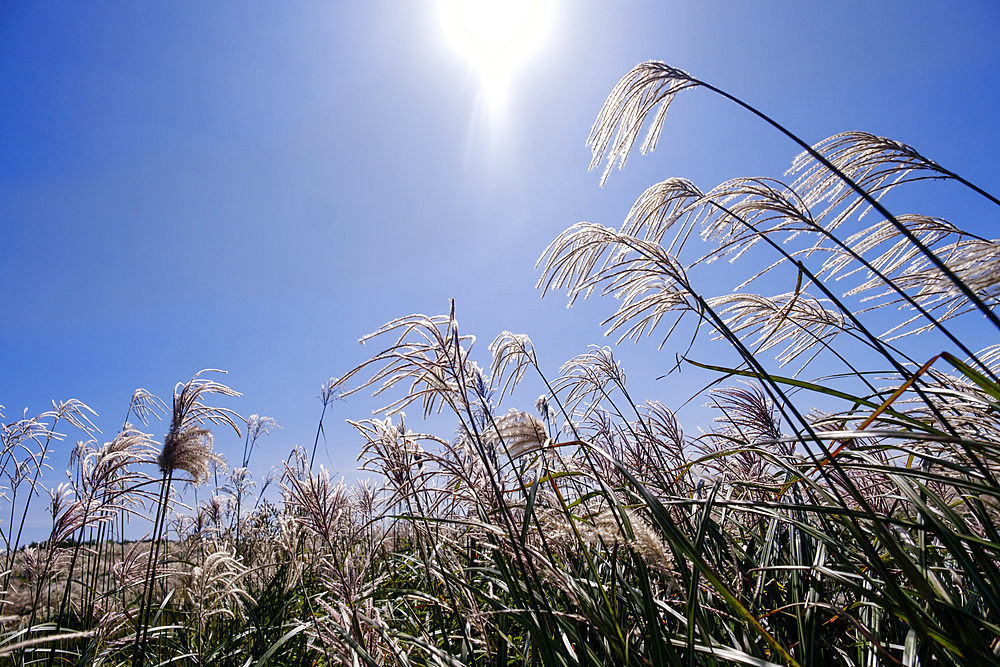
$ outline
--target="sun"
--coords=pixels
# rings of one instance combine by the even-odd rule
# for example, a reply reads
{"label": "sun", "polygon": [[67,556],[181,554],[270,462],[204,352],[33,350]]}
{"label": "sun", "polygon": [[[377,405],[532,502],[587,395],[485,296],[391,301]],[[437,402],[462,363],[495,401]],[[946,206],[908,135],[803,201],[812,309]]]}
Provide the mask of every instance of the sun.
{"label": "sun", "polygon": [[546,31],[551,13],[552,0],[442,0],[442,5],[445,30],[453,42],[477,67],[481,76],[486,97],[492,106],[501,103],[512,75],[538,48]]}

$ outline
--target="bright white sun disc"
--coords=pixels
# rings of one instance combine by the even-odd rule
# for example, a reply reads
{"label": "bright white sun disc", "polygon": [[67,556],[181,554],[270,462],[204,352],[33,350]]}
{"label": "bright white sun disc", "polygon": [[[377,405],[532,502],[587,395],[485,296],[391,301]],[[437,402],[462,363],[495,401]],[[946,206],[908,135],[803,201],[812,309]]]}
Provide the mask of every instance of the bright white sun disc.
{"label": "bright white sun disc", "polygon": [[479,69],[487,97],[494,102],[503,96],[503,92],[514,70],[525,61],[539,45],[547,26],[552,0],[442,0],[444,26],[452,41]]}
{"label": "bright white sun disc", "polygon": [[499,66],[502,62],[505,49],[527,30],[536,2],[532,0],[458,0],[459,15],[463,27],[482,47],[493,66]]}

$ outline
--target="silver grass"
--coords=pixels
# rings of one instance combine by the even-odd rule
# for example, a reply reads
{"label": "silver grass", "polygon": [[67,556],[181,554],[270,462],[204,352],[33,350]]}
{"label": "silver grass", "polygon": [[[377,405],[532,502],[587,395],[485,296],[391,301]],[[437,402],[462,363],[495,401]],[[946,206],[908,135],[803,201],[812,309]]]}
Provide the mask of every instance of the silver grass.
{"label": "silver grass", "polygon": [[[698,261],[703,263],[724,255],[735,259],[768,235],[784,230],[786,242],[802,232],[818,232],[827,238],[801,253],[808,255],[819,250],[837,253],[839,262],[852,255],[844,247],[824,248],[823,241],[839,244],[829,233],[854,214],[864,200],[848,187],[845,175],[878,198],[898,183],[926,178],[959,178],[904,144],[862,133],[844,133],[813,147],[843,173],[836,174],[806,152],[797,158],[789,173],[801,173],[792,187],[770,179],[740,179],[722,185],[693,203],[696,188],[676,178],[649,189],[630,211],[622,232],[660,243],[667,229],[681,222],[665,253],[677,255],[699,220],[703,226],[702,236],[720,245]],[[678,90],[703,84],[684,72],[659,63],[643,63],[623,78],[609,97],[592,131],[590,142],[594,149],[594,166],[608,153],[610,166],[616,158],[624,161],[647,115],[662,102],[642,150],[653,148],[667,107]],[[621,339],[638,337],[655,327],[664,314],[685,308],[683,297],[669,280],[654,277],[648,268],[644,276],[621,277],[617,290],[604,290],[626,301],[612,319],[609,332],[626,329]],[[570,302],[581,292],[588,296],[598,282],[610,283],[610,276],[623,270],[619,260],[635,248],[626,245],[607,256],[602,270],[596,272],[598,249],[576,253],[572,267],[591,281],[577,280]],[[950,300],[940,319],[946,319],[971,309],[968,296],[943,273],[921,295],[920,305]],[[993,266],[979,262],[979,270],[968,268],[958,279],[977,283],[976,297],[991,303]],[[926,252],[926,245],[910,239],[914,245],[905,252]],[[846,197],[856,197],[849,206],[832,215]],[[825,201],[830,205],[816,214],[810,210]],[[932,321],[915,330],[919,332],[937,325]],[[937,260],[924,258],[926,271]],[[888,333],[905,328],[916,316]]]}
{"label": "silver grass", "polygon": [[682,427],[673,411],[660,401],[654,400],[647,400],[640,408],[645,422],[651,434],[661,445],[669,448],[682,460],[687,441]]}
{"label": "silver grass", "polygon": [[369,480],[361,479],[351,489],[351,497],[352,505],[360,514],[364,524],[369,524],[376,516],[380,510],[381,504],[376,486]]}
{"label": "silver grass", "polygon": [[[544,263],[543,274],[538,283],[544,295],[551,289],[567,288],[570,307],[581,294],[586,298],[602,285],[602,295],[613,295],[622,302],[616,313],[604,322],[611,323],[606,335],[630,325],[619,339],[638,338],[653,331],[665,315],[696,310],[685,272],[679,261],[658,245],[594,223],[577,223],[564,232],[546,249],[538,263]],[[602,257],[612,260],[599,269]]]}
{"label": "silver grass", "polygon": [[399,661],[406,665],[406,652],[393,637],[393,631],[383,618],[383,614],[371,598],[378,582],[374,582],[362,596],[353,598],[339,597],[329,600],[324,597],[319,598],[317,602],[323,613],[322,620],[308,629],[311,636],[322,645],[334,664],[351,665],[362,664],[358,649],[374,664],[395,664]]}
{"label": "silver grass", "polygon": [[78,440],[75,446],[71,448],[68,466],[72,468],[82,462],[88,452],[93,450],[92,445],[97,443],[95,439],[85,441],[83,440]]}
{"label": "silver grass", "polygon": [[167,413],[168,409],[161,399],[142,388],[135,390],[130,401],[129,412],[134,415],[144,426],[148,426],[150,417],[163,415]]}
{"label": "silver grass", "polygon": [[983,365],[995,374],[1000,370],[1000,344],[994,344],[978,352],[976,356]]}
{"label": "silver grass", "polygon": [[[46,574],[46,569],[49,557],[48,549],[37,546],[26,546],[16,552],[13,562],[13,573],[16,578],[25,583],[31,585],[37,584],[40,577]],[[52,568],[48,573],[49,577],[54,577],[56,568]]]}
{"label": "silver grass", "polygon": [[768,297],[754,294],[736,293],[707,299],[707,303],[716,310],[729,330],[743,340],[754,338],[750,345],[759,353],[784,345],[777,357],[783,367],[818,346],[826,347],[839,333],[853,327],[845,315],[828,300],[818,299],[804,292],[797,292]]}
{"label": "silver grass", "polygon": [[[616,464],[620,463],[626,467],[629,473],[641,479],[648,469],[644,464],[646,460],[654,458],[653,449],[655,443],[649,438],[635,438],[642,429],[638,423],[618,423],[612,414],[601,403],[592,403],[577,427],[578,437],[586,442],[592,451],[600,451],[605,455],[591,456],[587,461],[590,472],[604,483],[614,486],[627,483]],[[565,457],[559,457],[558,464],[565,463]],[[652,465],[659,470],[659,461]]]}
{"label": "silver grass", "polygon": [[244,467],[246,465],[250,455],[259,438],[265,435],[269,435],[272,430],[282,429],[272,417],[263,417],[253,413],[246,421],[248,450],[245,453]]}
{"label": "silver grass", "polygon": [[245,602],[252,598],[240,585],[242,580],[247,573],[247,569],[235,556],[230,548],[221,544],[216,544],[200,565],[196,565],[189,571],[182,573],[181,582],[184,598],[196,611],[199,627],[203,631],[206,621],[213,616],[218,615],[233,617],[242,611]]}
{"label": "silver grass", "polygon": [[[858,256],[866,256],[877,250],[880,254],[867,260],[871,267],[885,276],[892,276],[923,254],[909,240],[902,237],[897,227],[891,221],[883,220],[852,235],[844,240],[845,249],[837,248],[822,248],[831,254],[817,274],[840,280],[857,273],[867,272],[864,267],[856,264]],[[964,237],[964,233],[946,220],[918,215],[898,215],[895,220],[904,226],[928,248],[933,248],[943,240],[953,236],[957,239]],[[855,293],[872,289],[876,282],[871,286],[855,289]],[[867,270],[869,278],[874,274]]]}
{"label": "silver grass", "polygon": [[209,429],[192,426],[182,431],[168,433],[164,440],[164,445],[158,460],[161,471],[166,475],[181,469],[191,475],[191,481],[196,485],[209,478],[212,464],[222,465],[224,461],[220,456],[212,452],[213,436]]}
{"label": "silver grass", "polygon": [[640,150],[644,153],[655,149],[667,109],[676,94],[686,89],[698,86],[699,82],[685,72],[660,62],[645,62],[635,67],[619,81],[603,106],[593,126],[587,142],[592,149],[591,170],[607,158],[607,165],[601,179],[601,185],[605,182],[616,160],[620,170],[624,165],[627,157],[641,130],[647,116],[655,107],[659,107]]}
{"label": "silver grass", "polygon": [[644,335],[650,336],[666,316],[677,315],[664,338],[664,342],[685,312],[696,310],[691,292],[682,284],[670,278],[665,278],[660,264],[640,258],[632,258],[613,267],[598,278],[607,282],[603,295],[611,295],[620,301],[619,306],[615,313],[600,324],[609,326],[605,332],[606,337],[624,329],[615,343],[620,343],[629,338],[637,341]]}
{"label": "silver grass", "polygon": [[337,378],[331,378],[321,386],[321,392],[319,397],[323,406],[326,407],[332,402],[340,397],[340,394],[337,388]]}
{"label": "silver grass", "polygon": [[237,497],[238,497],[247,490],[258,485],[252,479],[249,469],[245,467],[239,468],[232,468],[227,473],[230,480],[231,489]]}
{"label": "silver grass", "polygon": [[299,582],[306,565],[306,559],[300,557],[300,548],[305,538],[305,529],[299,521],[287,513],[281,513],[278,518],[278,534],[274,545],[278,553],[289,565],[289,576],[285,586],[285,592],[289,591]]}
{"label": "silver grass", "polygon": [[[56,432],[52,431],[47,420],[56,416],[54,412],[45,412],[37,416],[28,418],[26,409],[23,418],[11,423],[4,423],[0,432],[0,445],[2,445],[2,454],[5,460],[16,455],[18,451],[29,454],[33,453],[36,449],[40,449],[48,438],[61,437]],[[33,443],[33,447],[28,443]]]}
{"label": "silver grass", "polygon": [[704,454],[701,473],[710,479],[719,480],[732,491],[727,491],[733,498],[760,501],[772,498],[784,477],[784,469],[777,466],[762,451],[767,451],[778,457],[794,458],[795,443],[782,440],[780,428],[780,415],[777,405],[756,385],[742,382],[743,386],[733,386],[711,390],[709,406],[719,409],[722,414],[714,420],[718,425],[714,431],[698,439],[697,446]]}
{"label": "silver grass", "polygon": [[674,570],[672,553],[660,535],[634,510],[622,507],[619,513],[606,508],[588,521],[574,518],[572,526],[565,514],[557,512],[548,514],[542,526],[546,536],[551,542],[572,551],[582,545],[591,550],[610,549],[621,547],[629,548],[643,559],[648,566],[665,577],[669,589],[677,589],[678,581]]}
{"label": "silver grass", "polygon": [[10,423],[4,423],[0,429],[0,472],[6,480],[6,487],[0,487],[0,492],[6,496],[8,491],[15,493],[19,485],[27,480],[34,490],[38,471],[45,465],[45,455],[46,443],[51,439],[61,439],[61,435],[53,431],[48,420],[56,415],[51,412],[46,412],[34,417],[28,418],[26,409],[23,418]]}
{"label": "silver grass", "polygon": [[650,265],[651,270],[665,280],[685,284],[686,280],[684,269],[675,257],[670,255],[658,244],[643,240],[594,223],[581,222],[572,226],[561,234],[546,248],[535,267],[544,263],[543,274],[537,284],[544,296],[549,290],[565,288],[569,292],[571,306],[579,295],[583,294],[585,298],[592,294],[600,282],[607,280],[608,269],[597,270],[602,256],[609,252],[618,256],[613,258],[612,267],[625,267],[631,264],[621,258],[621,254],[632,252]]}
{"label": "silver grass", "polygon": [[698,262],[710,262],[720,257],[728,257],[733,262],[766,237],[781,235],[781,242],[786,243],[800,234],[820,230],[807,205],[781,181],[768,178],[737,178],[721,184],[704,195],[696,204],[705,210],[700,217],[702,229],[701,238],[716,243],[717,247]]}
{"label": "silver grass", "polygon": [[489,446],[499,451],[505,451],[513,459],[538,450],[545,446],[549,441],[545,424],[535,416],[512,408],[507,414],[496,418],[484,431],[483,436]]}
{"label": "silver grass", "polygon": [[[660,401],[648,400],[639,408],[644,424],[635,430],[638,438],[626,441],[627,446],[623,448],[623,462],[631,468],[639,472],[654,470],[661,472],[668,472],[681,469],[687,462],[687,451],[689,442],[675,413]],[[660,452],[666,455],[661,458],[656,455]],[[666,471],[661,470],[662,466],[668,466]]]}
{"label": "silver grass", "polygon": [[[893,305],[910,310],[915,303],[936,318],[912,329],[906,329],[923,316],[916,313],[887,332],[895,338],[932,329],[939,323],[975,309],[963,292],[937,268],[928,256],[900,234],[895,224],[889,221],[882,221],[849,237],[842,248],[820,248],[831,254],[818,273],[839,280],[861,273],[866,273],[865,281],[846,291],[845,296],[861,296],[868,310]],[[900,215],[895,219],[942,260],[947,267],[970,286],[989,307],[995,307],[998,293],[997,286],[995,256],[999,247],[997,243],[966,234],[945,220],[916,215]],[[877,256],[867,260],[870,269],[858,264],[858,257],[876,252]]]}
{"label": "silver grass", "polygon": [[376,468],[398,487],[406,486],[412,477],[412,471],[423,467],[426,457],[420,441],[430,441],[436,444],[444,444],[443,440],[432,435],[417,433],[407,429],[405,422],[405,413],[400,413],[398,423],[393,423],[391,416],[383,420],[371,419],[357,422],[347,421],[364,436],[366,441],[359,458],[369,464],[375,464]]}
{"label": "silver grass", "polygon": [[[910,146],[887,138],[854,131],[832,136],[814,145],[813,149],[825,158],[845,175],[878,200],[898,184],[917,180],[946,178],[952,175],[936,163],[922,156]],[[817,161],[806,151],[796,157],[786,175],[799,174],[793,186],[810,208],[825,201],[828,207],[817,217],[823,217],[850,198],[855,197],[839,217],[846,217],[854,213],[864,202],[847,186],[842,178]]]}
{"label": "silver grass", "polygon": [[52,401],[53,408],[52,413],[53,417],[57,420],[63,419],[86,434],[90,435],[101,432],[90,420],[90,416],[97,416],[96,412],[80,401],[75,399],[71,399],[63,402]]}
{"label": "silver grass", "polygon": [[471,413],[473,400],[469,396],[474,370],[469,355],[476,337],[459,335],[453,304],[449,316],[428,316],[416,314],[394,320],[361,339],[362,343],[386,335],[396,335],[396,342],[334,382],[331,388],[339,390],[356,375],[370,366],[379,366],[370,378],[357,387],[345,391],[340,395],[345,397],[372,386],[379,385],[374,394],[379,395],[401,384],[408,385],[408,392],[403,396],[375,412],[391,415],[401,411],[412,403],[421,402],[425,416],[441,411],[446,404],[458,414]]}
{"label": "silver grass", "polygon": [[510,393],[523,378],[526,371],[531,365],[537,365],[537,360],[533,344],[527,335],[503,331],[489,346],[492,356],[490,375],[493,385],[500,388],[500,395],[497,401],[502,401],[504,396]]}
{"label": "silver grass", "polygon": [[[869,423],[863,434],[870,432],[908,434],[916,424],[941,434],[912,444],[913,449],[954,461],[970,462],[970,453],[955,440],[963,437],[966,441],[983,443],[987,450],[977,450],[977,456],[992,460],[993,446],[985,443],[1000,442],[1000,416],[996,409],[997,403],[993,397],[967,378],[953,376],[931,367],[922,377],[920,397],[911,390],[903,393],[892,404],[892,414],[884,412]],[[857,429],[870,418],[870,411],[854,409],[848,411],[829,413],[815,411],[810,414],[810,425],[815,430],[824,432]],[[902,382],[901,378],[888,378],[893,384],[880,388],[876,394],[865,398],[877,406],[897,390]],[[846,440],[845,448],[874,447],[873,442],[860,435]]]}
{"label": "silver grass", "polygon": [[543,394],[538,397],[535,403],[535,410],[546,423],[552,423],[556,418],[556,413],[554,408],[550,402],[547,395]]}
{"label": "silver grass", "polygon": [[203,395],[216,394],[224,396],[237,397],[243,395],[220,383],[200,377],[205,373],[225,373],[225,371],[214,369],[203,369],[197,373],[186,383],[177,383],[174,390],[172,410],[171,431],[182,431],[191,426],[209,423],[220,425],[228,425],[240,434],[235,419],[239,419],[238,415],[230,409],[206,406],[202,401]]}
{"label": "silver grass", "polygon": [[179,469],[189,473],[196,484],[207,478],[212,464],[222,464],[222,459],[212,452],[212,433],[201,424],[210,423],[230,426],[240,436],[240,430],[235,421],[238,417],[233,410],[206,406],[201,398],[209,394],[219,394],[225,396],[240,396],[241,394],[224,385],[199,377],[205,372],[222,372],[211,368],[196,373],[188,383],[179,383],[175,386],[170,430],[164,439],[164,445],[158,461],[161,470],[165,476]]}
{"label": "silver grass", "polygon": [[51,613],[48,603],[43,597],[51,598],[60,580],[65,580],[70,559],[69,551],[54,544],[49,540],[41,545],[23,547],[12,554],[10,575],[14,576],[0,596],[4,601],[4,609],[16,616],[10,620],[26,621],[27,617],[34,612]]}
{"label": "silver grass", "polygon": [[[991,443],[1000,442],[1000,413],[995,398],[967,378],[953,376],[935,369],[930,369],[923,388],[926,399],[902,397],[898,410],[927,424],[937,424],[939,428],[959,434],[970,440]],[[956,458],[968,459],[968,452],[949,444]],[[980,456],[989,459],[994,455],[987,452],[980,452]],[[924,448],[933,449],[933,445],[925,443]],[[943,415],[948,424],[943,423],[939,415]],[[937,414],[930,408],[937,407]],[[889,428],[900,428],[894,424]]]}
{"label": "silver grass", "polygon": [[[995,240],[966,239],[944,246],[938,250],[938,255],[949,269],[983,301],[990,310],[995,308],[1000,297],[1000,242]],[[929,311],[944,311],[936,316],[942,321],[976,310],[964,293],[925,256],[920,256],[893,281],[902,288],[915,290],[915,300]],[[917,332],[931,329],[931,324],[918,328]],[[905,325],[899,325],[889,332],[896,331]]]}
{"label": "silver grass", "polygon": [[[9,461],[3,470],[3,474],[7,481],[9,486],[0,486],[0,497],[13,501],[12,494],[16,492],[18,486],[24,481],[31,481],[32,474],[37,468],[34,457],[32,457],[19,461]],[[41,464],[47,467],[47,464]],[[33,481],[32,485],[34,489]]]}
{"label": "silver grass", "polygon": [[342,480],[336,484],[331,480],[329,472],[323,467],[315,474],[302,465],[290,466],[286,463],[286,471],[281,487],[285,493],[286,505],[297,522],[327,543],[331,548],[345,533],[349,517],[349,498]]}
{"label": "silver grass", "polygon": [[90,494],[94,496],[115,490],[122,490],[124,485],[132,486],[148,479],[145,475],[128,469],[131,465],[155,462],[156,458],[156,444],[151,435],[140,432],[127,423],[125,428],[111,441],[98,448],[88,448],[84,453],[81,463],[81,486]]}
{"label": "silver grass", "polygon": [[[507,485],[508,470],[499,471],[493,461],[484,461],[483,454],[496,455],[485,447],[480,446],[482,439],[476,440],[466,429],[460,429],[454,442],[443,442],[440,454],[431,454],[434,465],[433,473],[440,482],[436,487],[442,489],[441,501],[459,508],[474,508],[484,506],[495,506],[497,502],[497,489],[502,491]],[[457,513],[462,513],[464,509],[457,509]]]}
{"label": "silver grass", "polygon": [[130,589],[145,582],[146,563],[151,555],[151,550],[148,542],[141,540],[133,543],[121,559],[113,563],[111,570],[119,590]]}
{"label": "silver grass", "polygon": [[213,493],[210,499],[201,502],[198,508],[196,521],[199,531],[207,531],[215,533],[221,533],[231,499],[231,497]]}
{"label": "silver grass", "polygon": [[[787,243],[803,233],[816,233],[828,238],[831,231],[820,226],[802,200],[782,182],[767,178],[740,178],[724,182],[707,193],[701,193],[694,185],[683,179],[669,179],[647,190],[633,206],[622,227],[622,234],[662,246],[664,235],[669,228],[676,227],[674,235],[663,251],[676,258],[697,229],[701,239],[715,244],[716,248],[703,255],[690,266],[714,261],[721,257],[728,257],[733,262],[762,240],[768,239],[773,243]],[[620,258],[633,250],[625,243],[618,253],[609,257],[602,270],[606,271]],[[750,282],[774,267],[769,267],[746,282]]]}
{"label": "silver grass", "polygon": [[[772,399],[756,384],[742,381],[740,386],[711,389],[712,404],[724,414],[713,420],[721,426],[715,432],[734,438],[747,445],[757,445],[764,441],[777,441],[781,439],[780,411]],[[779,445],[781,453],[790,455],[793,451],[788,449],[789,444]]]}
{"label": "silver grass", "polygon": [[[591,351],[576,356],[564,363],[560,370],[560,375],[552,385],[556,393],[566,391],[565,403],[567,410],[583,420],[617,387],[624,387],[626,376],[620,362],[616,360],[610,347],[591,346]],[[579,408],[581,404],[588,405],[581,413]]]}
{"label": "silver grass", "polygon": [[773,264],[765,268],[736,288],[738,290],[780,265],[798,256],[807,257],[817,252],[832,252],[851,257],[832,234],[840,220],[824,224],[821,218],[817,218],[797,193],[779,180],[768,178],[737,178],[724,182],[699,198],[690,202],[681,213],[684,221],[669,249],[673,253],[679,252],[683,244],[696,228],[700,228],[699,234],[703,241],[714,243],[716,247],[701,256],[688,267],[711,262],[724,257],[733,262],[762,241],[766,241],[775,248],[780,244],[787,244],[805,233],[818,238],[811,246],[797,250],[782,251],[782,257]]}
{"label": "silver grass", "polygon": [[162,475],[152,534],[153,546],[147,565],[146,579],[140,602],[137,630],[133,647],[133,662],[138,663],[145,650],[149,636],[149,615],[152,610],[152,597],[157,574],[159,551],[162,545],[171,496],[171,487],[174,474],[177,470],[183,470],[191,476],[191,482],[196,485],[208,477],[213,465],[223,465],[223,459],[212,452],[212,433],[204,424],[229,425],[240,437],[240,430],[234,420],[240,418],[233,410],[208,406],[203,401],[204,396],[214,394],[239,397],[239,393],[226,386],[200,376],[208,372],[224,372],[206,368],[197,373],[186,383],[176,383],[173,395],[170,428],[164,439],[158,462]]}
{"label": "silver grass", "polygon": [[690,235],[693,225],[690,219],[699,211],[696,205],[705,195],[689,180],[681,178],[670,178],[647,189],[633,205],[625,219],[621,232],[634,237],[641,238],[649,242],[663,245],[663,238],[670,229],[677,227],[676,233],[665,251],[674,256],[679,255]]}
{"label": "silver grass", "polygon": [[92,511],[87,500],[78,498],[74,489],[69,483],[62,483],[56,489],[49,492],[51,497],[50,509],[53,519],[53,524],[49,539],[50,544],[58,545],[68,540],[80,529],[110,520],[112,516],[107,510],[99,511]]}
{"label": "silver grass", "polygon": [[[798,180],[790,188],[779,183],[780,197],[763,197],[772,201],[760,204],[779,216],[778,226],[767,229],[739,229],[732,224],[722,228],[722,248],[700,260],[705,261],[722,254],[740,255],[767,234],[781,228],[805,223],[805,230],[829,232],[855,213],[865,200],[854,188],[867,190],[870,207],[893,186],[902,182],[927,178],[954,178],[993,200],[989,195],[903,144],[881,137],[856,132],[841,134],[823,141],[796,159],[789,173],[800,173]],[[624,161],[648,113],[661,104],[642,149],[652,149],[661,128],[666,108],[677,92],[689,87],[704,85],[744,106],[741,102],[681,71],[663,64],[650,62],[639,65],[623,77],[609,97],[594,126],[589,140],[594,150],[594,167],[608,153],[610,167],[615,159]],[[656,188],[652,188],[636,206],[624,230],[634,234],[645,224],[643,220],[653,214],[654,221],[647,239],[661,239],[663,233],[656,230],[655,212],[657,204]],[[691,230],[690,221],[699,214],[686,202],[662,217],[670,226],[680,219],[686,220],[669,246],[668,254],[676,254]],[[942,275],[940,289],[962,294],[983,309],[979,294],[974,290],[966,292],[964,285],[943,285],[945,279],[955,281],[954,277]],[[664,312],[677,307],[677,303],[663,303],[663,296],[644,300],[647,310],[658,307]],[[794,204],[785,216],[775,204],[782,201]],[[752,213],[750,199],[736,204],[735,208]],[[628,319],[620,315],[614,322],[613,330],[623,326]],[[948,310],[945,318],[964,312],[964,306]],[[634,326],[624,337],[641,335],[642,329]],[[910,238],[920,252],[926,252],[926,247],[916,239]],[[726,204],[707,195],[704,204]],[[854,201],[833,214],[848,197],[854,197]],[[823,211],[809,213],[825,201],[828,205]],[[724,215],[714,217],[714,223],[729,222]],[[788,134],[785,130],[758,112],[749,109]],[[710,236],[719,235],[709,227],[703,232]],[[668,192],[679,184],[667,184]],[[831,219],[819,226],[819,222],[833,215]],[[663,285],[655,285],[656,291],[663,291]],[[763,221],[746,221],[757,226]],[[919,331],[935,325],[931,322]],[[820,160],[829,160],[829,167]]]}

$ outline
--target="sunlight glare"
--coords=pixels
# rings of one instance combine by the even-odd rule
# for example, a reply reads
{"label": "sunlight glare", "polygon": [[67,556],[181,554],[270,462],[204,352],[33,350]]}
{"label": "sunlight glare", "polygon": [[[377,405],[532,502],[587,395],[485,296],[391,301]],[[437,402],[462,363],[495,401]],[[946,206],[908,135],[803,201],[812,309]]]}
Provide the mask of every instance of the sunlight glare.
{"label": "sunlight glare", "polygon": [[501,101],[514,69],[526,59],[536,49],[544,30],[550,2],[542,0],[452,0],[445,3],[445,19],[447,31],[460,48],[474,61],[480,71],[486,96],[492,107]]}

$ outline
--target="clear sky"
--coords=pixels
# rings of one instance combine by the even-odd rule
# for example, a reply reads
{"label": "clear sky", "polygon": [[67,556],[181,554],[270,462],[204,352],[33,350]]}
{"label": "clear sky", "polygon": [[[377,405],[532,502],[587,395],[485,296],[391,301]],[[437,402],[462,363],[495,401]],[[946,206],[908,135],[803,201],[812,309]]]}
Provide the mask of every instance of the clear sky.
{"label": "clear sky", "polygon": [[[551,0],[551,16],[532,51],[511,72],[502,105],[491,106],[476,61],[450,37],[439,2],[410,0],[242,2],[5,2],[0,7],[0,398],[7,421],[46,410],[52,400],[81,399],[101,415],[95,420],[109,440],[120,427],[132,392],[141,386],[168,401],[174,384],[209,366],[230,371],[222,380],[245,395],[225,403],[244,415],[268,415],[285,429],[271,434],[251,466],[259,477],[297,445],[311,446],[320,410],[319,387],[377,351],[356,341],[390,319],[411,313],[443,314],[454,297],[463,331],[478,335],[481,365],[493,336],[506,329],[529,334],[553,375],[561,363],[593,343],[607,344],[599,324],[615,305],[597,300],[567,310],[560,294],[539,299],[535,261],[554,236],[581,219],[617,227],[644,187],[670,176],[687,176],[706,190],[730,177],[781,174],[799,150],[773,130],[705,90],[684,94],[672,106],[658,151],[635,157],[601,189],[584,141],[602,103],[618,79],[641,60],[663,60],[751,102],[812,143],[845,130],[862,130],[900,140],[993,193],[1000,192],[1000,6],[994,0],[938,2],[874,0],[839,2],[610,2]],[[677,349],[656,350],[656,340],[620,350],[638,394],[677,407],[692,391],[674,376],[660,382]],[[351,477],[361,442],[342,421],[367,417],[375,403],[358,396],[332,406],[318,461]],[[983,236],[997,237],[998,212],[961,191],[930,189],[917,212],[944,217]],[[243,448],[234,436],[220,433],[216,447],[234,461]],[[58,483],[76,433],[50,459]],[[525,389],[508,404],[530,409],[538,393]],[[159,438],[168,424],[153,424]]]}

